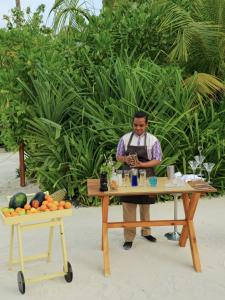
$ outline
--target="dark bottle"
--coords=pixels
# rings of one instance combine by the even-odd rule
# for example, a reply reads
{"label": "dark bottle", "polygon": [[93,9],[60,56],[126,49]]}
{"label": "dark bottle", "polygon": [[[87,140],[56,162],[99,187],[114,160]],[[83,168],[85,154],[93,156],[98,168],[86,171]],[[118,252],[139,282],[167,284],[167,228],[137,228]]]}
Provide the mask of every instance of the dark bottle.
{"label": "dark bottle", "polygon": [[131,185],[132,187],[137,186],[138,186],[138,174],[137,169],[132,169],[132,171],[131,175],[132,173],[131,178]]}
{"label": "dark bottle", "polygon": [[105,192],[103,191],[108,191],[107,173],[106,172],[102,172],[101,174],[100,172],[100,191]]}

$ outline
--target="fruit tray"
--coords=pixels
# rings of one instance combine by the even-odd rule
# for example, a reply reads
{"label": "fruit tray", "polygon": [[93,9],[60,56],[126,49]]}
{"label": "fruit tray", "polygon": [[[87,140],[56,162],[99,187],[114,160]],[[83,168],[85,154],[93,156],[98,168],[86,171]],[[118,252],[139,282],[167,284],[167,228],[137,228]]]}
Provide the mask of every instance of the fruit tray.
{"label": "fruit tray", "polygon": [[5,225],[6,224],[12,224],[10,225],[17,224],[21,224],[21,223],[37,221],[48,219],[52,219],[61,218],[72,215],[72,210],[71,208],[69,209],[58,210],[52,211],[41,212],[30,214],[28,214],[16,216],[5,217],[2,211],[3,210],[0,210],[0,214]]}

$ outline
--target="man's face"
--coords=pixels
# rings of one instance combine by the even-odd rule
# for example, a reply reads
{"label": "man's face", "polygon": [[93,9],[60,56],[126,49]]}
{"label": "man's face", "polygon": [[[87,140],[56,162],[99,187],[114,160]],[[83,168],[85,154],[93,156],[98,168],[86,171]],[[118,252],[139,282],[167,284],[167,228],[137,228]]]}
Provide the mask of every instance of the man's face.
{"label": "man's face", "polygon": [[147,124],[145,120],[145,118],[134,118],[133,122],[133,126],[134,132],[138,135],[142,135],[145,131],[148,125]]}

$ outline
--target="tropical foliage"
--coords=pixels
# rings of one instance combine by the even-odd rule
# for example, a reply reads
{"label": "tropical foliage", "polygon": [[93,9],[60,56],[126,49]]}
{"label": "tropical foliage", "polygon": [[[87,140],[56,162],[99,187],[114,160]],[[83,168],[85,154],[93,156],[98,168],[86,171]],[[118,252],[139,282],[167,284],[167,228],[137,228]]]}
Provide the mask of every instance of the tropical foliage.
{"label": "tropical foliage", "polygon": [[224,1],[200,0],[157,0],[121,1],[107,2],[99,16],[95,16],[80,7],[77,0],[57,0],[52,10],[54,17],[54,25],[52,30],[43,26],[41,21],[42,7],[32,16],[29,9],[25,15],[21,12],[14,11],[11,17],[7,17],[7,30],[0,30],[0,110],[1,137],[8,148],[17,149],[20,142],[24,142],[26,146],[26,158],[27,174],[38,181],[43,189],[54,190],[62,187],[67,189],[71,196],[81,201],[83,205],[98,204],[97,199],[89,199],[86,194],[86,178],[97,177],[101,166],[105,160],[104,156],[115,155],[116,146],[120,137],[131,128],[131,118],[134,112],[140,109],[148,113],[150,121],[149,130],[160,139],[162,145],[164,161],[157,171],[159,175],[164,175],[167,164],[175,164],[181,172],[191,172],[187,162],[197,154],[199,145],[203,145],[206,160],[217,163],[212,173],[214,183],[220,192],[224,192],[225,163],[225,131],[224,127],[225,107],[224,85],[225,75],[224,53],[225,45],[225,5]]}

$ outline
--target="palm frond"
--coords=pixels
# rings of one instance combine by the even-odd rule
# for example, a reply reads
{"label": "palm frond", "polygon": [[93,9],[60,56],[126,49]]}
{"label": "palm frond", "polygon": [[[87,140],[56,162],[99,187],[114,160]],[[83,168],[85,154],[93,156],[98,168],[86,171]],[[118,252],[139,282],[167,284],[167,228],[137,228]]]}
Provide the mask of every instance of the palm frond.
{"label": "palm frond", "polygon": [[197,73],[185,79],[184,84],[187,86],[193,84],[196,86],[196,90],[200,95],[205,96],[212,96],[216,94],[217,92],[221,92],[225,91],[225,87],[224,83],[219,80],[219,79],[212,75],[204,73]]}

